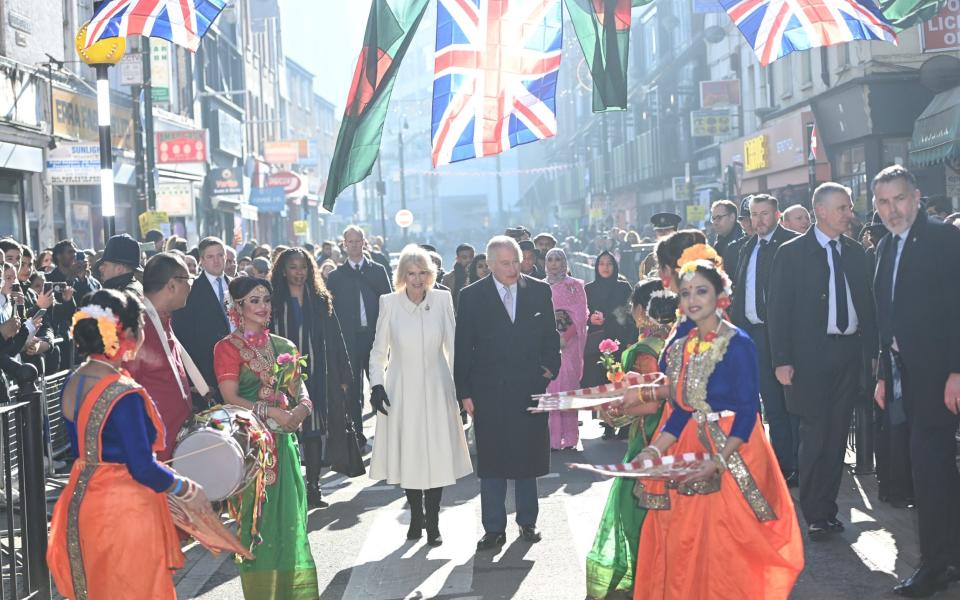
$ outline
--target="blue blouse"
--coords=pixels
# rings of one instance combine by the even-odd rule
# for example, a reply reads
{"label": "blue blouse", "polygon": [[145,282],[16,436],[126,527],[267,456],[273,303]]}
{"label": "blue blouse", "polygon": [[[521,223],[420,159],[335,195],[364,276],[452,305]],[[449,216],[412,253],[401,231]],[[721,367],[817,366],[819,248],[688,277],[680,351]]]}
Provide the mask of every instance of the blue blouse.
{"label": "blue blouse", "polygon": [[[755,346],[751,338],[739,328],[735,328],[735,332],[722,359],[716,366],[707,383],[707,402],[715,412],[731,411],[735,413],[734,422],[729,435],[747,441],[755,425],[759,409],[758,370],[758,360]],[[690,419],[692,413],[682,409],[674,403],[674,409],[662,430],[678,437]],[[685,343],[687,339],[686,335],[693,326],[678,327],[678,335],[661,356],[660,367],[663,372],[667,372],[666,358],[669,348],[678,343]]]}
{"label": "blue blouse", "polygon": [[[111,411],[103,428],[101,439],[101,453],[103,462],[125,464],[133,479],[159,493],[165,492],[174,482],[174,473],[157,461],[152,449],[157,433],[143,406],[144,398],[138,393],[131,393],[119,400]],[[64,415],[64,421],[70,438],[73,457],[79,456],[79,447],[75,422]],[[79,396],[83,389],[83,381],[82,377],[77,388]],[[76,406],[79,407],[79,398]]]}

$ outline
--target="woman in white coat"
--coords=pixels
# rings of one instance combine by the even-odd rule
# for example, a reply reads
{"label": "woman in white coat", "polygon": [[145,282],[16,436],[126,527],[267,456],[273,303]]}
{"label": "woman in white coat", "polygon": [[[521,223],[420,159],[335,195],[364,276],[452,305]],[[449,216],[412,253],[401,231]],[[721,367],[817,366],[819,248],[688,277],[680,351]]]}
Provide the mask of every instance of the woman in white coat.
{"label": "woman in white coat", "polygon": [[457,403],[453,375],[455,319],[451,293],[433,288],[436,278],[436,268],[426,250],[410,244],[402,252],[395,275],[395,292],[381,296],[375,339],[370,358],[371,404],[378,412],[370,475],[375,480],[385,479],[404,488],[412,512],[407,539],[419,539],[425,525],[429,546],[442,544],[438,523],[442,488],[471,473],[472,467]]}

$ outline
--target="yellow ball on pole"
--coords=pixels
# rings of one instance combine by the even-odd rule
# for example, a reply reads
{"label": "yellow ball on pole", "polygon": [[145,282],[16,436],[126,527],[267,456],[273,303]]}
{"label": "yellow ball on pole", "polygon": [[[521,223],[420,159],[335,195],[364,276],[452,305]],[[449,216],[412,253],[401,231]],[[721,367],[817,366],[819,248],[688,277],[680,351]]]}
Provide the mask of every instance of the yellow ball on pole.
{"label": "yellow ball on pole", "polygon": [[84,63],[91,66],[98,65],[116,65],[122,58],[126,49],[126,37],[116,37],[103,39],[86,48],[87,28],[89,23],[83,25],[77,33],[75,40],[76,51]]}

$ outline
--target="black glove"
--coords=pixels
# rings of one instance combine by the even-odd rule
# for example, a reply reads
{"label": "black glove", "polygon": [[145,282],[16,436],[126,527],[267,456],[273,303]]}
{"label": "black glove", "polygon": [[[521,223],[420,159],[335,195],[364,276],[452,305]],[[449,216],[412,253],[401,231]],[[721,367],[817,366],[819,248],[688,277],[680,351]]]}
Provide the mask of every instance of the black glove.
{"label": "black glove", "polygon": [[371,406],[377,411],[387,416],[388,414],[384,407],[390,407],[390,402],[383,386],[381,385],[374,385],[371,389],[371,399],[370,397]]}

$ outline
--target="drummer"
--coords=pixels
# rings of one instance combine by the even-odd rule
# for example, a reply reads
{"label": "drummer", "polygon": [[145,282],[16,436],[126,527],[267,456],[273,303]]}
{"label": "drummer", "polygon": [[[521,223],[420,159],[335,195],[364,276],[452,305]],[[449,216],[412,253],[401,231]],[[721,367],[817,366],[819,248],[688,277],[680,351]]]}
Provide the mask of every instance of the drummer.
{"label": "drummer", "polygon": [[160,462],[171,459],[178,432],[192,414],[192,404],[189,379],[185,370],[182,346],[176,341],[171,323],[171,313],[185,306],[191,287],[191,278],[187,267],[182,258],[173,253],[157,253],[146,262],[143,275],[144,302],[145,306],[144,343],[134,360],[123,364],[134,379],[142,385],[156,404],[165,429],[165,446],[158,456]]}

